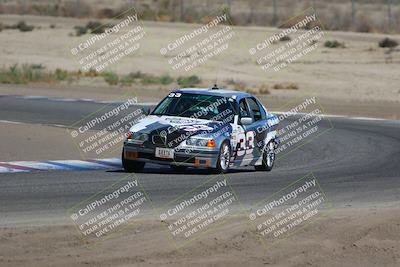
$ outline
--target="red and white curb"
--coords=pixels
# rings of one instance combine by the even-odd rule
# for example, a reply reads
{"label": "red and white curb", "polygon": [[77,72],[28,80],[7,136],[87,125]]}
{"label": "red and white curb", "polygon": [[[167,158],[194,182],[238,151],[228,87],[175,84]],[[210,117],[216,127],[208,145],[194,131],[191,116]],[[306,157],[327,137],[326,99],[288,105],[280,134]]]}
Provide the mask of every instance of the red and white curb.
{"label": "red and white curb", "polygon": [[108,159],[99,159],[77,160],[62,160],[40,161],[20,161],[4,162],[0,162],[0,173],[32,172],[37,171],[65,170],[73,170],[77,171],[90,170],[113,169],[122,169],[121,158],[110,158]]}

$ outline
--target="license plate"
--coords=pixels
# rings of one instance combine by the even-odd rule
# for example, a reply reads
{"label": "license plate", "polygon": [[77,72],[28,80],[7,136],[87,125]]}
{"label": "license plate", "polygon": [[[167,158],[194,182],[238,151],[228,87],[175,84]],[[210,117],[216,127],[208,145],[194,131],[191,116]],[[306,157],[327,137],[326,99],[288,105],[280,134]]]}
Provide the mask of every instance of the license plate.
{"label": "license plate", "polygon": [[162,158],[173,159],[174,157],[174,149],[160,148],[156,148],[155,155],[157,157]]}

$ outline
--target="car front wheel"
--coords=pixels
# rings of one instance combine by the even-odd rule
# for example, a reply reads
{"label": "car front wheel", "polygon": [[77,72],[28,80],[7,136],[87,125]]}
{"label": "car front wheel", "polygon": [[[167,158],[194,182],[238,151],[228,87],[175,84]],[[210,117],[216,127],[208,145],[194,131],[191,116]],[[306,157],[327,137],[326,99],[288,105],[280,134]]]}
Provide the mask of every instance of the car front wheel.
{"label": "car front wheel", "polygon": [[229,168],[231,151],[229,144],[226,142],[225,142],[221,145],[216,167],[216,171],[220,173],[225,173],[227,172]]}

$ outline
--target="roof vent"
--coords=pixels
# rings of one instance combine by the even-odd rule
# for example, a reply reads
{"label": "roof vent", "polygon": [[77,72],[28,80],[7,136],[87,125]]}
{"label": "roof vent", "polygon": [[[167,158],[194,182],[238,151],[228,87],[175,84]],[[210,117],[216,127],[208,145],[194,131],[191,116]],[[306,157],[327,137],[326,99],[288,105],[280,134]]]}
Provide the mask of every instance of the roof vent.
{"label": "roof vent", "polygon": [[218,84],[214,84],[214,86],[210,89],[214,90],[218,90],[219,89],[217,85]]}

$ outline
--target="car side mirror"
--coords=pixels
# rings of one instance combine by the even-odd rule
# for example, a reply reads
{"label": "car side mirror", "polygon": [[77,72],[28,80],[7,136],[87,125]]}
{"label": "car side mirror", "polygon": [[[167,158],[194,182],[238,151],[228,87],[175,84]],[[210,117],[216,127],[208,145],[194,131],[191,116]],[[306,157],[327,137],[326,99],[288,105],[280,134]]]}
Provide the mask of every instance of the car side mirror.
{"label": "car side mirror", "polygon": [[147,116],[150,115],[151,112],[151,108],[149,107],[143,107],[142,106],[143,114]]}
{"label": "car side mirror", "polygon": [[250,117],[244,117],[240,119],[241,124],[244,125],[249,125],[253,123],[253,119]]}

